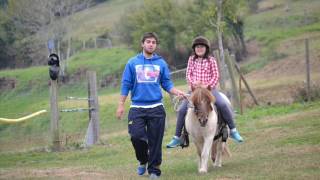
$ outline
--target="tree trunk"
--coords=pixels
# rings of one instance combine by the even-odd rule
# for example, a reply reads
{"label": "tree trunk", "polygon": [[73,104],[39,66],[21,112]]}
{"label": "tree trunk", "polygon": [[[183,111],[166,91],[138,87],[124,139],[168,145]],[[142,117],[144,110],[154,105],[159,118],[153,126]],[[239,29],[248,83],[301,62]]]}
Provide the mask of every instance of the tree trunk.
{"label": "tree trunk", "polygon": [[[222,17],[222,6],[223,0],[217,0],[218,6],[217,23],[217,34],[218,38],[219,54],[221,64],[220,73],[220,77],[221,81],[219,82],[226,82],[224,81],[225,77],[225,73],[224,69],[225,63],[224,50],[223,46],[222,33],[222,25],[221,21]],[[221,84],[221,86],[222,86],[224,87],[225,86]]]}

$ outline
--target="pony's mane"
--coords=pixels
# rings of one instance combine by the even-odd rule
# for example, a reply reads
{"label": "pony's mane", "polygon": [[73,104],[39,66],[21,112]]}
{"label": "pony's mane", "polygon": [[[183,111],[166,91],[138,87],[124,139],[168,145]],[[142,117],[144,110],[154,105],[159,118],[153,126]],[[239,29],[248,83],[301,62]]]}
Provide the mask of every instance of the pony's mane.
{"label": "pony's mane", "polygon": [[209,104],[214,103],[215,99],[214,97],[208,89],[199,87],[199,88],[194,89],[194,91],[192,93],[191,100],[194,105],[199,105],[204,99],[208,105]]}

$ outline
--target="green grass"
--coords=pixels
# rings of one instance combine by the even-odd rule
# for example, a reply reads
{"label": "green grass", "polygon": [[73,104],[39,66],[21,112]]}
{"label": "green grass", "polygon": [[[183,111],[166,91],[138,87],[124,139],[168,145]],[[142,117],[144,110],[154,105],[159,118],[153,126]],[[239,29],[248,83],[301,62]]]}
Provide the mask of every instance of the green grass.
{"label": "green grass", "polygon": [[[319,170],[320,150],[318,146],[320,139],[320,134],[318,130],[320,126],[320,102],[313,102],[313,103],[286,105],[287,106],[277,106],[259,107],[247,110],[245,115],[238,115],[238,127],[245,138],[246,142],[240,145],[231,142],[229,143],[233,157],[229,158],[225,158],[223,167],[218,169],[209,168],[209,173],[205,175],[201,175],[197,174],[196,155],[193,143],[189,148],[183,149],[167,149],[163,148],[163,163],[162,167],[163,175],[163,179],[216,179],[220,178],[243,179],[316,179],[320,176]],[[45,152],[34,150],[29,150],[22,152],[1,152],[0,171],[3,176],[15,177],[34,178],[41,175],[41,171],[52,171],[57,170],[60,176],[48,173],[52,179],[64,177],[68,177],[66,173],[77,174],[81,173],[83,178],[85,172],[95,173],[90,177],[96,177],[95,174],[99,173],[101,177],[117,179],[140,179],[135,173],[137,163],[135,159],[133,150],[127,133],[120,133],[116,134],[106,132],[103,139],[104,145],[97,145],[90,149],[86,150],[68,150],[61,152]],[[163,143],[167,143],[172,136],[174,129],[174,125],[166,131]],[[82,176],[71,176],[71,179],[76,179]],[[43,178],[49,177],[43,174]],[[173,123],[171,119],[168,123]]]}

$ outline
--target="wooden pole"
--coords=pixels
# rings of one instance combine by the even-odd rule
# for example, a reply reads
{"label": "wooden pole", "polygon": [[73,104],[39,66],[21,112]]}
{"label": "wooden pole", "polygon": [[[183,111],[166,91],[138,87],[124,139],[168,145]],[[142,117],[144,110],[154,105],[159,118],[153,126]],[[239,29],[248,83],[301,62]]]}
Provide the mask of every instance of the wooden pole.
{"label": "wooden pole", "polygon": [[253,99],[256,105],[259,105],[258,102],[250,88],[247,82],[241,72],[239,67],[235,62],[235,67],[237,71],[238,72],[240,77],[243,81],[249,93]]}
{"label": "wooden pole", "polygon": [[96,72],[92,71],[88,71],[87,75],[88,77],[88,95],[89,115],[89,124],[86,139],[86,146],[90,146],[96,143],[99,139],[99,106],[97,89]]}
{"label": "wooden pole", "polygon": [[225,59],[229,73],[230,79],[231,79],[232,91],[232,101],[234,102],[234,106],[238,108],[240,107],[240,103],[237,87],[236,82],[235,75],[232,63],[232,59],[230,57],[228,50],[225,50]]}
{"label": "wooden pole", "polygon": [[307,100],[310,101],[311,99],[310,93],[311,89],[310,82],[310,68],[309,53],[309,39],[305,39],[305,47],[306,55],[305,53],[306,57],[306,84],[307,88],[306,90],[307,96]]}
{"label": "wooden pole", "polygon": [[225,82],[225,78],[223,69],[224,69],[220,60],[219,53],[219,52],[220,51],[216,50],[212,53],[214,53],[214,57],[216,57],[218,67],[220,76],[219,80],[220,88],[224,93],[226,89]]}
{"label": "wooden pole", "polygon": [[58,100],[58,85],[57,80],[51,80],[50,97],[51,118],[51,130],[53,147],[53,151],[59,151],[60,149],[59,129],[59,119]]}
{"label": "wooden pole", "polygon": [[243,103],[242,88],[241,78],[239,75],[239,94],[240,108],[240,113],[242,116],[243,112]]}
{"label": "wooden pole", "polygon": [[225,90],[225,83],[224,85],[225,78],[224,80],[225,76],[224,68],[225,62],[224,52],[223,41],[223,26],[222,22],[223,16],[223,7],[222,9],[223,0],[217,0],[217,5],[218,9],[217,14],[217,22],[216,29],[218,40],[219,54],[218,54],[220,58],[220,72],[221,76],[220,79],[222,80],[223,84],[220,84],[222,90]]}

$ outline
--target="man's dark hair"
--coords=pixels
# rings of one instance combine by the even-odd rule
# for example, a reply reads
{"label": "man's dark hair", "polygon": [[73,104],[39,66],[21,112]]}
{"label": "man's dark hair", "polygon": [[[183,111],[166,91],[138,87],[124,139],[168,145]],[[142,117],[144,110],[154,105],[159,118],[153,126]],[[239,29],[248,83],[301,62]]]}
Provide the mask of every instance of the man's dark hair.
{"label": "man's dark hair", "polygon": [[148,38],[155,38],[157,44],[159,44],[159,40],[157,34],[154,32],[148,32],[144,34],[141,39],[141,43],[145,43],[143,42]]}

